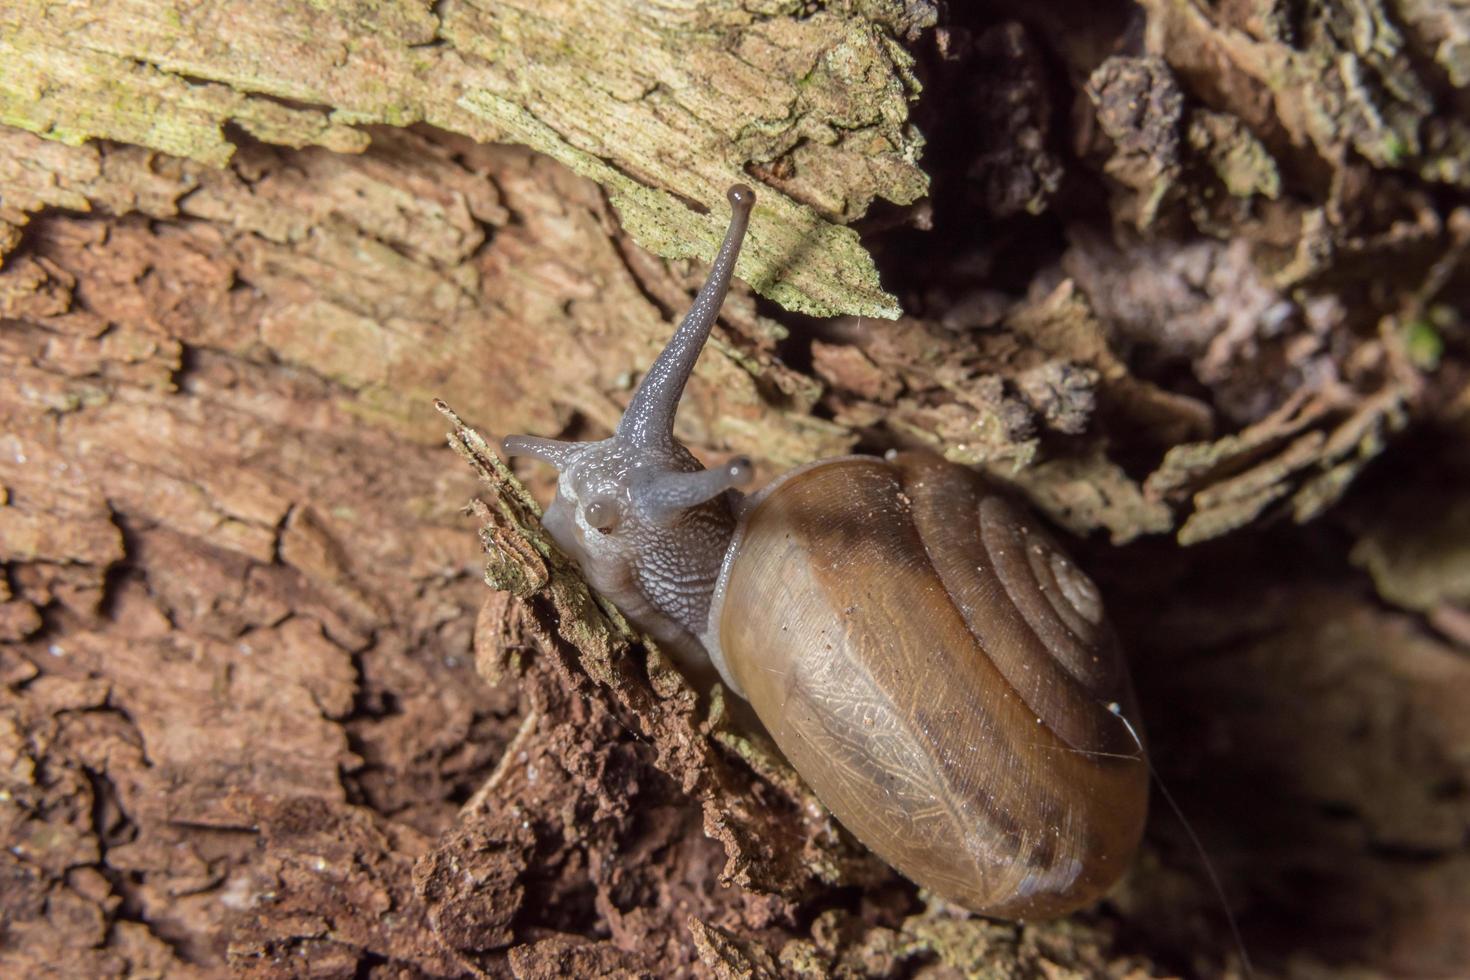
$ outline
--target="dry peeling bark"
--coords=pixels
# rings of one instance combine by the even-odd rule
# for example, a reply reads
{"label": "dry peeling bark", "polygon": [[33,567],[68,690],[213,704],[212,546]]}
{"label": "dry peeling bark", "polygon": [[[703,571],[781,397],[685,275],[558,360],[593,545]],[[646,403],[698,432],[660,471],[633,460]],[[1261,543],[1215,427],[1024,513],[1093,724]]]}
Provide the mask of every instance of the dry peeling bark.
{"label": "dry peeling bark", "polygon": [[731,179],[755,182],[762,203],[738,284],[687,396],[679,432],[706,459],[749,453],[764,477],[821,455],[923,444],[1013,483],[1066,529],[1103,587],[1132,654],[1156,765],[1203,837],[1263,974],[1450,974],[1469,957],[1470,492],[1469,171],[1470,14],[1426,0],[996,4],[981,11],[894,2],[823,4],[309,4],[7,4],[0,21],[0,974],[103,976],[1146,976],[1239,971],[1216,899],[1182,829],[1160,809],[1134,872],[1104,905],[1056,925],[989,924],[916,893],[849,839],[719,692],[696,691],[582,584],[538,528],[548,473],[506,470],[474,432],[604,435],[700,281]]}

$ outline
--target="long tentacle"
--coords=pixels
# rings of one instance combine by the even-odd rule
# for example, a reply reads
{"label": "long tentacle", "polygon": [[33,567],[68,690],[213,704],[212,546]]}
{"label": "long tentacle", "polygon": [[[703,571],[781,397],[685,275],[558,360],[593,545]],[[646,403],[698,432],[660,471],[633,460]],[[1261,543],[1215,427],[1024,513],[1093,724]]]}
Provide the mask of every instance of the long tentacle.
{"label": "long tentacle", "polygon": [[706,281],[676,332],[642,380],[619,425],[618,438],[634,446],[665,444],[673,439],[673,424],[680,397],[724,301],[748,224],[755,196],[748,186],[736,184],[727,193],[732,211],[730,225]]}

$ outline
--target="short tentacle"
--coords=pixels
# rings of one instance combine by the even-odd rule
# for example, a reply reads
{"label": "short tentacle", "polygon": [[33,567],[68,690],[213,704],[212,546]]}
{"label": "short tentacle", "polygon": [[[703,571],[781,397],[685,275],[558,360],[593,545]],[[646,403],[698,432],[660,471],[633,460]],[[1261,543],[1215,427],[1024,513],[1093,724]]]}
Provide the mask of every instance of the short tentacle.
{"label": "short tentacle", "polygon": [[729,286],[748,224],[755,196],[748,186],[737,184],[727,194],[732,210],[730,225],[706,281],[674,335],[642,380],[619,425],[617,437],[633,446],[665,445],[673,441],[673,423],[682,392],[721,308]]}
{"label": "short tentacle", "polygon": [[681,511],[704,503],[731,489],[747,484],[753,476],[753,465],[747,457],[738,457],[721,467],[693,472],[652,471],[636,475],[630,492],[637,506],[652,519],[659,521],[667,520]]}
{"label": "short tentacle", "polygon": [[559,472],[565,469],[574,457],[586,448],[586,443],[558,440],[527,435],[511,435],[504,438],[501,444],[503,452],[509,456],[529,456],[553,465]]}

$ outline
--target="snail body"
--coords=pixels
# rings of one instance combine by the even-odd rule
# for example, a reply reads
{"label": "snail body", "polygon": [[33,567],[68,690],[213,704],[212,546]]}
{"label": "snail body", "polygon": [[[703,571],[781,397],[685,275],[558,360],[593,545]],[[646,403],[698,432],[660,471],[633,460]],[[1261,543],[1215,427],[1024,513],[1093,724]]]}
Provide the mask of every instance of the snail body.
{"label": "snail body", "polygon": [[541,458],[559,468],[558,494],[544,516],[546,527],[598,590],[670,650],[692,678],[718,677],[749,702],[784,754],[838,820],[869,848],[914,882],[979,913],[1012,919],[1062,915],[1101,896],[1121,876],[1140,838],[1146,813],[1147,775],[1127,671],[1095,586],[1026,510],[974,472],[927,453],[839,457],[798,467],[747,499],[735,490],[752,478],[748,459],[705,470],[673,436],[673,419],[682,390],[723,302],[755,197],[748,187],[731,188],[732,225],[693,307],[640,385],[614,436],[598,442],[570,443],[525,436],[507,437],[506,452]]}

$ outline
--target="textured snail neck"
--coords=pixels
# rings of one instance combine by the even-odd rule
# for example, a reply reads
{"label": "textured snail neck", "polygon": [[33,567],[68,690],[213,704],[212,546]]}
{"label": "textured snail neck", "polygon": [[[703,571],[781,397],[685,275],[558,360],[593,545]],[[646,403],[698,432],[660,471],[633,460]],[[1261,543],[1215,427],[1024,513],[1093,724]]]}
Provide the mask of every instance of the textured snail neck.
{"label": "textured snail neck", "polygon": [[732,212],[730,225],[707,280],[676,332],[641,382],[613,437],[583,444],[523,435],[507,436],[502,445],[507,454],[532,456],[558,468],[558,493],[545,514],[544,524],[558,544],[577,563],[590,584],[619,607],[634,624],[657,639],[699,683],[714,679],[699,638],[704,629],[719,569],[734,530],[735,487],[746,484],[752,475],[751,463],[742,456],[717,469],[705,469],[672,435],[679,400],[727,293],[754,202],[754,192],[738,184],[727,193]]}

